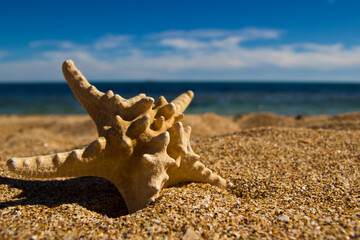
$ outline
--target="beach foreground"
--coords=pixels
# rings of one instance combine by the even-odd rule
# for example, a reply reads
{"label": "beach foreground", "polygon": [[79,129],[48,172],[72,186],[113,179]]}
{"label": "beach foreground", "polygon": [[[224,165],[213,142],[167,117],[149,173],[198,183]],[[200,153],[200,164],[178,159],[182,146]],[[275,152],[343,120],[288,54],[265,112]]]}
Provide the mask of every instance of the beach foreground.
{"label": "beach foreground", "polygon": [[146,208],[129,215],[122,197],[111,183],[103,179],[92,177],[40,181],[22,178],[6,170],[6,160],[11,157],[31,156],[69,150],[86,145],[96,138],[97,132],[90,118],[84,115],[50,116],[20,116],[16,115],[0,116],[0,186],[1,190],[0,209],[0,239],[49,239],[53,238],[70,239],[147,238],[152,236],[157,238],[210,239],[262,237],[267,238],[322,238],[335,239],[360,238],[360,113],[331,116],[281,116],[265,113],[225,117],[210,113],[201,115],[186,115],[182,123],[192,126],[192,145],[195,152],[199,154],[203,163],[234,184],[232,188],[224,189],[201,183],[189,183],[162,190],[160,197]]}

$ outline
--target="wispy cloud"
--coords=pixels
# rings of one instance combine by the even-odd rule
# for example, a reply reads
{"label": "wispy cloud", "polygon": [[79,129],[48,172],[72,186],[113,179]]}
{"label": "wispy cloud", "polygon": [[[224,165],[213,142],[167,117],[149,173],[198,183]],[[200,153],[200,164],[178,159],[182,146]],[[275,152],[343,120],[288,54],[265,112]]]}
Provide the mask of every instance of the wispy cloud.
{"label": "wispy cloud", "polygon": [[252,41],[258,39],[274,39],[279,38],[283,31],[266,29],[247,28],[240,30],[230,30],[208,29],[201,29],[190,31],[171,31],[159,33],[151,35],[154,38],[159,40],[160,44],[164,46],[168,46],[181,49],[214,48],[226,48],[237,45],[242,42],[248,41]]}
{"label": "wispy cloud", "polygon": [[98,39],[94,42],[94,47],[96,50],[111,49],[123,47],[129,47],[133,38],[132,36],[124,35],[116,35],[108,34]]}
{"label": "wispy cloud", "polygon": [[164,32],[151,34],[150,37],[162,39],[174,38],[193,39],[204,39],[202,40],[211,39],[209,40],[217,39],[221,39],[231,37],[239,37],[245,40],[260,39],[258,38],[267,39],[274,39],[280,37],[283,31],[276,29],[247,28],[235,30],[211,29],[200,29],[188,31],[166,31]]}
{"label": "wispy cloud", "polygon": [[39,48],[62,49],[68,50],[75,49],[79,50],[80,49],[91,51],[95,50],[99,51],[108,49],[112,49],[128,47],[131,45],[133,37],[128,35],[117,35],[107,34],[87,44],[79,44],[66,40],[43,40],[33,41],[29,43],[29,48]]}
{"label": "wispy cloud", "polygon": [[50,48],[67,49],[84,48],[84,46],[72,42],[67,40],[39,40],[37,41],[33,41],[29,43],[29,47],[32,48]]}
{"label": "wispy cloud", "polygon": [[[276,44],[276,40],[281,38],[285,31],[274,29],[246,28],[237,30],[205,29],[200,29],[189,31],[169,31],[142,36],[116,35],[109,34],[93,40],[85,44],[81,44],[66,40],[42,40],[29,43],[29,49],[34,53],[32,58],[13,61],[7,61],[1,60],[2,53],[0,49],[0,80],[9,80],[18,79],[22,80],[61,79],[60,65],[63,60],[72,58],[81,69],[85,69],[88,77],[94,79],[130,79],[137,78],[178,79],[191,78],[211,79],[224,77],[233,79],[258,78],[276,79],[280,77],[291,79],[312,78],[308,73],[325,78],[336,76],[335,71],[356,71],[360,66],[360,46],[347,47],[340,43],[336,43],[327,45],[314,43]],[[256,45],[247,48],[244,42],[259,41]],[[261,45],[262,41],[272,40],[272,45]],[[344,77],[349,78],[349,74]]]}

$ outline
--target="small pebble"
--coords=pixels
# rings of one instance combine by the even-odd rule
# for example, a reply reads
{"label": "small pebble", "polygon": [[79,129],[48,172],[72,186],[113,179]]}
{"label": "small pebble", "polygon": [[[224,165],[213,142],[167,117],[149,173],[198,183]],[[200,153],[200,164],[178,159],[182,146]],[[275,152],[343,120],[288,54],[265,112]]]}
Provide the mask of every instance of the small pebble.
{"label": "small pebble", "polygon": [[280,215],[282,216],[278,217],[278,220],[283,221],[290,221],[290,217],[286,215]]}

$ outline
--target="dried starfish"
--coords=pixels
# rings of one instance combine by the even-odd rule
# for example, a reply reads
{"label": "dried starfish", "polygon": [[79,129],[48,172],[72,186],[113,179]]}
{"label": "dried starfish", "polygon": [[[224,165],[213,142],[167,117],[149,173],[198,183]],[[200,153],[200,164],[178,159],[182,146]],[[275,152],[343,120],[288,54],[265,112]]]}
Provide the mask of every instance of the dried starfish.
{"label": "dried starfish", "polygon": [[98,90],[87,81],[71,60],[63,62],[63,74],[74,94],[96,124],[99,137],[85,148],[49,155],[20,158],[12,158],[8,160],[7,165],[10,170],[24,176],[39,178],[94,176],[102,177],[114,183],[124,199],[130,213],[145,207],[150,201],[154,201],[163,187],[168,187],[178,183],[191,181],[208,183],[226,188],[227,182],[207,168],[199,160],[199,156],[192,151],[190,144],[190,134],[191,130],[189,126],[184,128],[180,121],[183,116],[182,112],[186,109],[193,97],[193,93],[189,91],[181,95],[169,103],[161,96],[154,105],[154,99],[142,94],[129,99],[125,99],[111,91],[104,93]]}

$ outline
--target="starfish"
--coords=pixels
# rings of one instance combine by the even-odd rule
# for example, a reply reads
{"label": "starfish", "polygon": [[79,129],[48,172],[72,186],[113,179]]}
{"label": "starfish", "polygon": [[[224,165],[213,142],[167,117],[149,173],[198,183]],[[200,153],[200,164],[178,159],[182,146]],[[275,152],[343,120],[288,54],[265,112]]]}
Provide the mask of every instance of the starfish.
{"label": "starfish", "polygon": [[76,177],[87,176],[95,176],[104,178],[112,182],[125,200],[129,213],[132,213],[147,206],[147,204],[157,198],[162,188],[169,187],[182,182],[203,182],[225,188],[229,183],[206,167],[199,161],[200,157],[192,150],[190,144],[191,126],[184,127],[180,121],[183,117],[183,113],[190,103],[194,95],[192,91],[186,92],[169,103],[162,95],[154,105],[154,99],[142,94],[129,99],[125,99],[111,91],[104,93],[98,90],[87,81],[71,60],[63,62],[63,74],[75,96],[85,109],[96,125],[99,137],[87,146],[83,148],[61,153],[39,156],[19,158],[10,158],[7,163],[8,169],[23,176],[38,178]]}

